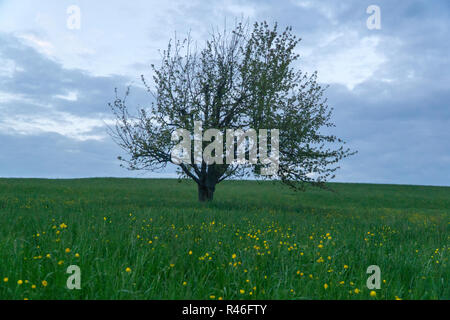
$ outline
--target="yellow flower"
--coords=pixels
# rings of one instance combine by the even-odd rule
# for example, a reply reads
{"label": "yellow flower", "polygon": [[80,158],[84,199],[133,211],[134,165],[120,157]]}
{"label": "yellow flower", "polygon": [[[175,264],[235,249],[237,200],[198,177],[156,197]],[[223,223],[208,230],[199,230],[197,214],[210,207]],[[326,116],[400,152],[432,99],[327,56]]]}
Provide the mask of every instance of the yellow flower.
{"label": "yellow flower", "polygon": [[23,283],[23,281],[22,280],[18,280],[17,283],[18,285],[22,285]]}
{"label": "yellow flower", "polygon": [[46,257],[47,258],[51,258],[51,254],[47,254]]}
{"label": "yellow flower", "polygon": [[223,298],[221,297],[219,297],[218,300],[223,300]]}
{"label": "yellow flower", "polygon": [[132,272],[131,271],[131,268],[128,267],[124,270],[128,273]]}
{"label": "yellow flower", "polygon": [[355,288],[354,292],[357,294],[361,291],[357,288]]}
{"label": "yellow flower", "polygon": [[76,253],[75,256],[77,258],[81,257],[80,256],[79,253]]}
{"label": "yellow flower", "polygon": [[328,284],[325,283],[324,285],[324,289],[327,289],[328,288]]}
{"label": "yellow flower", "polygon": [[245,293],[245,290],[241,289],[240,288],[240,293],[243,294]]}
{"label": "yellow flower", "polygon": [[184,285],[182,286],[186,286],[187,284],[187,282],[185,280],[182,284]]}
{"label": "yellow flower", "polygon": [[395,300],[403,300],[397,296],[395,296]]}
{"label": "yellow flower", "polygon": [[58,265],[62,265],[64,262],[65,261],[61,260],[58,262]]}
{"label": "yellow flower", "polygon": [[215,299],[215,296],[214,295],[210,295],[210,299]]}
{"label": "yellow flower", "polygon": [[236,258],[236,254],[232,254],[232,259],[235,259]]}
{"label": "yellow flower", "polygon": [[66,248],[65,251],[67,253],[68,253],[72,250],[70,248]]}
{"label": "yellow flower", "polygon": [[31,287],[33,289],[37,288],[35,287],[37,286],[33,284]]}
{"label": "yellow flower", "polygon": [[348,265],[344,265],[344,269],[348,269],[350,267]]}
{"label": "yellow flower", "polygon": [[192,251],[191,250],[187,253],[190,255],[192,255]]}
{"label": "yellow flower", "polygon": [[376,292],[375,291],[371,291],[370,294],[371,297],[376,297]]}
{"label": "yellow flower", "polygon": [[48,284],[46,280],[43,280],[42,282],[42,286],[46,287]]}
{"label": "yellow flower", "polygon": [[170,264],[170,266],[172,269],[175,265],[176,264]]}
{"label": "yellow flower", "polygon": [[10,278],[7,277],[3,278],[4,283],[5,282],[8,282],[10,280],[8,279]]}

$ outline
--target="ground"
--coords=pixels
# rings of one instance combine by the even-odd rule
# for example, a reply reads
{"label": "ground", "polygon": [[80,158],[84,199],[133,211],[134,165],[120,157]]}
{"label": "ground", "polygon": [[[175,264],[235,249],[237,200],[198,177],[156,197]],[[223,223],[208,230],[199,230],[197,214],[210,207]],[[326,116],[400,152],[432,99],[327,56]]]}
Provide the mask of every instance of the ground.
{"label": "ground", "polygon": [[[205,204],[197,202],[197,188],[192,182],[171,180],[126,179],[37,180],[28,179],[0,179],[0,299],[450,299],[448,274],[450,193],[450,187],[436,187],[354,184],[330,184],[334,192],[311,189],[304,193],[296,193],[278,183],[246,181],[227,181],[217,186],[214,202]],[[69,265],[78,265],[81,271],[81,290],[69,290],[66,285]],[[377,264],[381,271],[381,289],[367,289],[367,267]]]}

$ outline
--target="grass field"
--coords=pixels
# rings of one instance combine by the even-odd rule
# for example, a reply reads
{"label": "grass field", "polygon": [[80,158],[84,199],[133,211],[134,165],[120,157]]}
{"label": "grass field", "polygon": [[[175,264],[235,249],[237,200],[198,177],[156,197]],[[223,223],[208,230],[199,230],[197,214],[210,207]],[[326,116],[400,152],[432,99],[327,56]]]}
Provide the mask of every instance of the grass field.
{"label": "grass field", "polygon": [[[23,179],[0,179],[0,299],[397,299],[450,299],[448,255],[449,251],[450,187],[432,187],[353,184],[332,184],[335,193],[318,190],[296,193],[276,183],[260,183],[248,181],[228,181],[218,185],[214,201],[208,204],[197,203],[197,187],[188,181],[129,179],[40,180]],[[366,286],[368,265],[378,265],[381,269],[381,289],[372,297]],[[67,290],[68,265],[78,265],[81,269],[81,290]]]}

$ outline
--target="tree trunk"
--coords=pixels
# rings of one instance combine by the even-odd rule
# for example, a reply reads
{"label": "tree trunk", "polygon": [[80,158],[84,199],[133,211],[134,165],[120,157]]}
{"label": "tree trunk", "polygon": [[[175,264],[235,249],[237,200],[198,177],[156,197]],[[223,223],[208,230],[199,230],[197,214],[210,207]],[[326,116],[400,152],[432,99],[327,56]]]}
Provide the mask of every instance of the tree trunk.
{"label": "tree trunk", "polygon": [[198,198],[200,202],[205,202],[212,201],[215,189],[214,187],[210,187],[198,184]]}

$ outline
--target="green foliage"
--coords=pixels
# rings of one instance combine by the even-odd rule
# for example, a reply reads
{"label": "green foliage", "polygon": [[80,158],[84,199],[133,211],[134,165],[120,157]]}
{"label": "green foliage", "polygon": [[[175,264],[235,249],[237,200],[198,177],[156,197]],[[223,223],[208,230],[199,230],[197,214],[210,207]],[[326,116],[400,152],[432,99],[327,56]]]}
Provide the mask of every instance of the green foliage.
{"label": "green foliage", "polygon": [[[124,161],[128,168],[134,170],[153,170],[161,168],[172,162],[171,151],[177,142],[171,141],[172,133],[179,128],[193,132],[196,120],[202,122],[205,130],[213,128],[219,130],[224,137],[227,129],[257,130],[264,129],[278,129],[280,133],[278,152],[280,156],[278,170],[271,178],[280,180],[292,188],[304,190],[306,184],[323,187],[325,182],[333,178],[339,161],[353,154],[348,148],[344,148],[344,141],[327,132],[334,125],[331,121],[332,109],[328,107],[323,88],[317,81],[317,74],[308,75],[300,70],[297,64],[299,57],[295,50],[300,40],[293,34],[290,26],[280,33],[276,24],[272,28],[265,22],[254,24],[252,29],[239,22],[232,31],[214,31],[202,50],[196,52],[190,39],[170,41],[167,50],[162,51],[162,60],[159,66],[152,65],[153,85],[148,84],[142,75],[142,81],[155,100],[150,106],[140,109],[137,114],[130,114],[127,105],[128,90],[124,98],[116,97],[110,107],[117,120],[115,127],[111,132],[112,137],[129,155]],[[179,166],[180,176],[193,179],[199,186],[199,191],[205,189],[213,196],[216,184],[228,178],[252,175],[261,178],[268,178],[261,175],[261,159],[257,165],[238,165],[226,163],[227,150],[224,144],[223,164],[208,164],[204,161],[184,163]],[[276,147],[269,142],[269,150]],[[208,142],[204,141],[202,151]]]}

